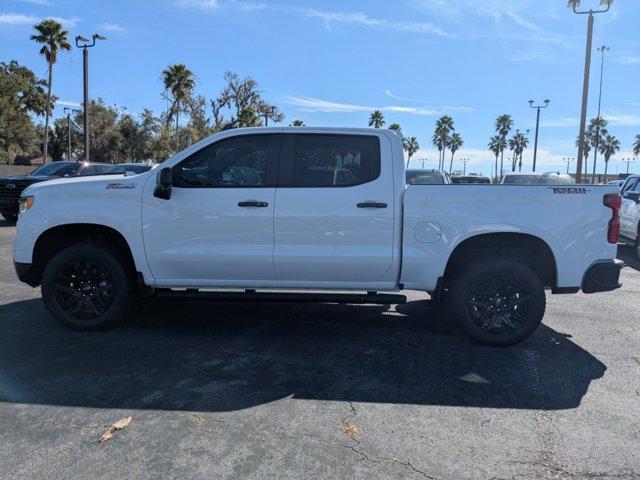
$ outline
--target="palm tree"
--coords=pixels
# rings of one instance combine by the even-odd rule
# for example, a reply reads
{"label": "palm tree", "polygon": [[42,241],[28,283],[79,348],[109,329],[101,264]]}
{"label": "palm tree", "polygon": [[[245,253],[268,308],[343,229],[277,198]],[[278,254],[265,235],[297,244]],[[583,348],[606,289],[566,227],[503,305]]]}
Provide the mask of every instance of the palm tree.
{"label": "palm tree", "polygon": [[277,123],[284,121],[284,114],[282,114],[277,106],[268,104],[269,103],[262,101],[258,106],[258,112],[260,116],[264,119],[264,127],[268,126],[268,121],[271,120]]}
{"label": "palm tree", "polygon": [[512,153],[512,167],[510,171],[515,172],[517,158],[517,154],[516,153],[518,149],[518,141],[515,135],[513,135],[515,136],[508,140],[508,145],[509,149]]}
{"label": "palm tree", "polygon": [[176,153],[180,152],[179,131],[179,115],[180,111],[184,111],[183,101],[189,101],[195,86],[194,74],[183,64],[175,64],[167,67],[162,73],[163,82],[165,89],[171,92],[173,99],[169,112],[168,121],[175,114],[176,136]]}
{"label": "palm tree", "polygon": [[491,137],[488,146],[489,150],[495,155],[495,175],[496,181],[499,177],[498,172],[498,159],[499,155],[503,152],[506,147],[507,149],[507,142],[505,138],[498,134]]}
{"label": "palm tree", "polygon": [[450,132],[455,130],[454,123],[453,119],[449,115],[444,115],[436,121],[435,132],[441,137],[440,142],[442,146],[441,161],[440,159],[439,168],[440,170],[444,170],[446,148],[449,144],[450,140]]}
{"label": "palm tree", "polygon": [[390,131],[391,130],[396,131],[401,131],[401,126],[397,123],[393,123],[388,127]]}
{"label": "palm tree", "polygon": [[635,136],[635,140],[633,146],[633,152],[634,156],[639,156],[640,154],[640,134],[638,134]]}
{"label": "palm tree", "polygon": [[[584,174],[586,178],[586,165],[591,147],[590,143],[586,137],[586,134],[585,137],[583,141],[583,159],[585,166]],[[576,140],[576,147],[579,147],[580,141],[580,137],[578,136]],[[588,180],[585,179],[585,183],[588,183]]]}
{"label": "palm tree", "polygon": [[451,135],[448,145],[451,152],[451,158],[450,163],[449,174],[453,173],[452,172],[452,168],[454,156],[455,153],[464,143],[460,134],[460,133],[456,132]]}
{"label": "palm tree", "polygon": [[60,23],[52,19],[46,19],[34,26],[37,34],[31,35],[30,39],[42,45],[39,53],[45,57],[48,67],[47,102],[45,112],[44,146],[43,149],[43,162],[47,163],[48,155],[48,149],[49,119],[51,112],[52,83],[53,65],[56,63],[58,52],[63,50],[70,51],[71,47],[67,37],[69,32],[64,30]]}
{"label": "palm tree", "polygon": [[517,138],[518,149],[519,159],[519,171],[521,171],[522,167],[522,159],[524,150],[526,149],[529,143],[529,139],[524,134],[519,132],[516,136]]}
{"label": "palm tree", "polygon": [[441,129],[436,128],[433,134],[432,139],[432,144],[438,149],[439,153],[439,160],[438,169],[441,170],[443,150],[446,144],[446,137]]}
{"label": "palm tree", "polygon": [[290,126],[306,126],[303,120],[296,119],[291,122]]}
{"label": "palm tree", "polygon": [[620,150],[620,141],[614,136],[608,133],[602,140],[599,148],[601,153],[604,157],[605,163],[604,180],[606,183],[608,164],[610,157]]}
{"label": "palm tree", "polygon": [[371,113],[368,125],[371,127],[372,126],[375,128],[381,128],[385,123],[384,117],[383,113],[379,110],[376,110]]}
{"label": "palm tree", "polygon": [[511,116],[507,114],[503,114],[498,116],[495,122],[495,132],[499,135],[505,140],[504,145],[500,152],[501,157],[500,166],[500,171],[502,174],[503,168],[503,162],[504,150],[507,146],[506,139],[511,130],[513,126],[513,121]]}
{"label": "palm tree", "polygon": [[419,144],[416,137],[412,137],[408,138],[403,138],[403,148],[407,153],[408,157],[407,162],[407,169],[409,166],[410,160],[413,155],[419,150]]}
{"label": "palm tree", "polygon": [[608,133],[607,127],[608,123],[603,117],[599,116],[590,120],[586,133],[586,138],[593,148],[594,152],[593,160],[592,183],[595,183],[596,166],[597,156],[599,146],[602,142],[604,138]]}

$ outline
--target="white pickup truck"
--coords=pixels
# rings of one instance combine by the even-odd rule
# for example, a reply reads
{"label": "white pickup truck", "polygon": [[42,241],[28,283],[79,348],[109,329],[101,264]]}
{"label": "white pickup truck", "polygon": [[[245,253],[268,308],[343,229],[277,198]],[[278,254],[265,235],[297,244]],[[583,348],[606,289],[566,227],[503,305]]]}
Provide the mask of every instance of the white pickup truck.
{"label": "white pickup truck", "polygon": [[617,289],[622,262],[615,260],[621,199],[615,186],[406,185],[401,136],[391,131],[375,129],[292,128],[233,129],[211,136],[168,159],[160,167],[138,175],[100,176],[54,180],[30,186],[22,195],[14,251],[15,268],[21,280],[33,286],[41,285],[44,302],[52,316],[68,327],[88,330],[102,328],[126,316],[131,300],[140,294],[190,297],[215,300],[294,301],[391,304],[404,302],[403,289],[427,291],[447,308],[471,337],[485,344],[510,345],[526,338],[540,325],[545,309],[545,287],[553,293],[597,292]]}

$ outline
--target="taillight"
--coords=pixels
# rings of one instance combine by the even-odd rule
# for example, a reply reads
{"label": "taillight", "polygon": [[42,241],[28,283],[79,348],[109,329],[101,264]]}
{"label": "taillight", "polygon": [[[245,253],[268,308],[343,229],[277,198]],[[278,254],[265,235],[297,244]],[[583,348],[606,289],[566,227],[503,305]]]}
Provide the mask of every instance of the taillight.
{"label": "taillight", "polygon": [[603,198],[603,203],[612,210],[612,216],[608,224],[607,239],[608,243],[617,244],[619,239],[620,221],[620,211],[622,200],[620,195],[616,194],[606,194]]}

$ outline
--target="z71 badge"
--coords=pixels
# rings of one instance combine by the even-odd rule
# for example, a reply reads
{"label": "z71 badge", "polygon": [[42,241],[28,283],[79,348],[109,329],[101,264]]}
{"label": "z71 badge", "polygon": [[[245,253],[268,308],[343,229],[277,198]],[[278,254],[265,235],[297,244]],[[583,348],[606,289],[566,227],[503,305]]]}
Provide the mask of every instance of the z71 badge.
{"label": "z71 badge", "polygon": [[127,189],[134,188],[138,185],[135,183],[111,183],[106,186],[106,189]]}
{"label": "z71 badge", "polygon": [[552,187],[553,193],[556,194],[585,194],[587,193],[587,189],[583,187]]}

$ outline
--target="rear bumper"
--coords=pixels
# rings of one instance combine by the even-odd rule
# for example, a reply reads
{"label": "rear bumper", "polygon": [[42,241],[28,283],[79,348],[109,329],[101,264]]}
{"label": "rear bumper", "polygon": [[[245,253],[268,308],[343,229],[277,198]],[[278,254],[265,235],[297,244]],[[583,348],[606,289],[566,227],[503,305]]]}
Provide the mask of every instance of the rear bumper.
{"label": "rear bumper", "polygon": [[599,261],[591,265],[584,275],[581,288],[584,293],[591,293],[615,290],[623,285],[619,281],[620,270],[626,265],[620,260],[616,259]]}
{"label": "rear bumper", "polygon": [[31,263],[22,263],[14,261],[14,267],[17,275],[20,281],[34,287],[38,286],[40,284],[40,280],[39,276],[33,267]]}

